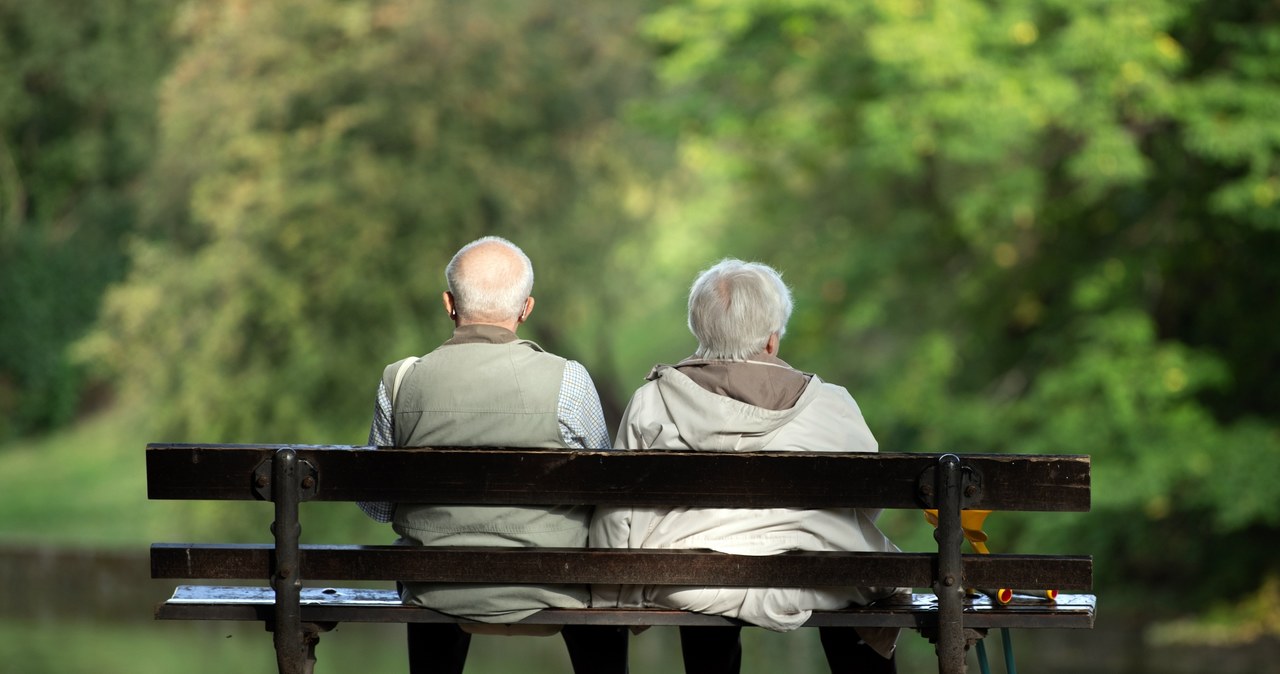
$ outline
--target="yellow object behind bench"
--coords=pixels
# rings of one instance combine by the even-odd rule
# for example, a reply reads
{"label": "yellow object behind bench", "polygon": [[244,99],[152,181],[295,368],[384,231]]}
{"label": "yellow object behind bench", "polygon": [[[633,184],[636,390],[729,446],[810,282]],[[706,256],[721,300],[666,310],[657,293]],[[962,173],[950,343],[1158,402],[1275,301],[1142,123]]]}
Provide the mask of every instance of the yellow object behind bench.
{"label": "yellow object behind bench", "polygon": [[[992,510],[962,510],[960,514],[962,532],[965,538],[978,554],[990,554],[986,544],[989,536],[982,530],[986,519],[993,512]],[[1050,600],[1055,600],[1058,594],[1057,590],[1014,590],[1006,588],[1001,588],[997,590],[977,590],[989,596],[994,601],[1002,605],[1009,603],[1015,594],[1027,595]],[[926,520],[935,527],[938,525],[938,515],[936,509],[925,509],[924,513]]]}

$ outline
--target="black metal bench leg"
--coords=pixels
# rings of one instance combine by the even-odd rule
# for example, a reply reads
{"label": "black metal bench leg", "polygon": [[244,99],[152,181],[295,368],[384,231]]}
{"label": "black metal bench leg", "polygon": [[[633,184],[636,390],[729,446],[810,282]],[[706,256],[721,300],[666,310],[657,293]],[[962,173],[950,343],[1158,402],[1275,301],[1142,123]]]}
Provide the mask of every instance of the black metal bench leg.
{"label": "black metal bench leg", "polygon": [[319,640],[319,635],[314,632],[307,632],[304,636],[304,644],[305,652],[303,666],[303,674],[314,674],[316,662],[315,650]]}
{"label": "black metal bench leg", "polygon": [[300,492],[298,480],[298,457],[294,450],[287,448],[276,451],[272,464],[271,488],[275,509],[275,520],[272,525],[276,554],[272,571],[271,584],[275,593],[274,639],[279,674],[306,674],[308,655],[314,653],[306,645],[301,622],[300,597],[301,586],[299,541],[300,535],[299,508]]}
{"label": "black metal bench leg", "polygon": [[938,514],[938,525],[934,533],[938,546],[938,567],[933,589],[939,601],[937,651],[940,674],[963,674],[966,670],[966,654],[963,621],[963,574],[961,552],[963,537],[960,520],[962,481],[959,457],[951,454],[940,457],[935,477],[936,503]]}

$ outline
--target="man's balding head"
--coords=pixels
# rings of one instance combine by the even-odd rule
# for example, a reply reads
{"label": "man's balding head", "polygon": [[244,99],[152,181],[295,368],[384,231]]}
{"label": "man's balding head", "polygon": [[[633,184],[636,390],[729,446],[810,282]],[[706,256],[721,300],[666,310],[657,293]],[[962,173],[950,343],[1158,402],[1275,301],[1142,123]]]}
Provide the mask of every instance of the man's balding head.
{"label": "man's balding head", "polygon": [[452,308],[459,323],[482,323],[500,325],[519,322],[526,317],[534,279],[531,261],[518,246],[503,238],[490,236],[469,243],[457,252],[448,265],[445,272],[447,285],[452,298]]}

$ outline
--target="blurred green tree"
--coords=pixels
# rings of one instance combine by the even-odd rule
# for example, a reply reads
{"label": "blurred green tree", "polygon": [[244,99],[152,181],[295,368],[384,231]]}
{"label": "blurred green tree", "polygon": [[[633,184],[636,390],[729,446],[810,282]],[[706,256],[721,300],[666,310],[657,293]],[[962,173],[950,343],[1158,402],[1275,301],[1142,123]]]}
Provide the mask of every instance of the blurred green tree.
{"label": "blurred green tree", "polygon": [[[570,6],[551,0],[473,2],[290,0],[268,3],[197,2],[186,5],[178,23],[187,46],[164,86],[160,114],[164,133],[145,194],[147,237],[134,248],[129,278],[107,294],[102,322],[81,352],[118,372],[128,393],[156,401],[170,434],[228,441],[359,441],[367,427],[378,373],[385,362],[433,348],[449,334],[440,299],[445,264],[458,246],[483,234],[503,234],[525,247],[535,262],[539,301],[529,334],[549,348],[591,364],[611,361],[607,326],[625,303],[627,281],[599,283],[600,276],[634,263],[613,257],[613,244],[643,235],[644,199],[627,201],[625,194],[663,154],[620,123],[622,105],[650,82],[635,31],[636,4]],[[609,369],[591,367],[611,409],[617,408]]]}
{"label": "blurred green tree", "polygon": [[67,347],[92,324],[103,289],[122,276],[125,265],[124,240],[136,220],[136,185],[154,149],[155,88],[174,51],[167,29],[175,3],[170,0],[108,0],[86,4],[65,0],[0,0],[0,391],[0,438],[49,429],[67,422],[84,402],[84,374],[67,355]]}
{"label": "blurred green tree", "polygon": [[[933,0],[689,0],[646,4],[495,0],[474,3],[310,0],[258,3],[194,0],[175,19],[182,54],[164,82],[158,115],[163,135],[140,187],[117,205],[144,220],[127,279],[107,295],[101,320],[79,355],[116,375],[127,393],[151,401],[172,439],[303,442],[361,438],[379,365],[435,346],[448,331],[438,303],[443,265],[458,245],[483,234],[507,235],[526,247],[539,271],[537,312],[527,334],[591,368],[613,418],[650,363],[684,357],[693,345],[683,328],[683,297],[695,270],[725,255],[762,259],[782,268],[798,293],[783,357],[852,389],[886,450],[1084,452],[1095,456],[1096,512],[1053,530],[1024,530],[1018,521],[995,521],[1010,548],[1032,549],[1051,536],[1097,556],[1099,581],[1108,592],[1130,584],[1149,601],[1241,600],[1280,575],[1266,544],[1280,529],[1280,387],[1272,329],[1280,314],[1280,9],[1252,1]],[[0,180],[5,197],[4,254],[14,255],[14,224],[57,200],[31,201],[35,161],[49,161],[49,185],[63,185],[56,152],[14,153],[25,108],[31,77],[0,83],[5,141]],[[4,60],[26,52],[24,33],[6,23]],[[15,388],[11,365],[0,369],[0,407]],[[0,3],[10,16],[44,9]],[[0,280],[34,279],[3,267]]]}
{"label": "blurred green tree", "polygon": [[[1280,390],[1274,375],[1280,357],[1270,333],[1280,321],[1280,208],[1280,12],[1272,2],[879,0],[872,2],[746,0],[672,3],[647,19],[645,33],[661,47],[664,94],[648,115],[680,136],[686,159],[725,194],[721,246],[780,265],[803,293],[783,356],[851,387],[887,450],[1077,452],[1095,456],[1095,513],[1056,533],[1098,557],[1099,580],[1106,588],[1131,583],[1153,600],[1237,599],[1280,571],[1258,545],[1280,529]],[[1043,531],[1020,537],[1031,548]]]}

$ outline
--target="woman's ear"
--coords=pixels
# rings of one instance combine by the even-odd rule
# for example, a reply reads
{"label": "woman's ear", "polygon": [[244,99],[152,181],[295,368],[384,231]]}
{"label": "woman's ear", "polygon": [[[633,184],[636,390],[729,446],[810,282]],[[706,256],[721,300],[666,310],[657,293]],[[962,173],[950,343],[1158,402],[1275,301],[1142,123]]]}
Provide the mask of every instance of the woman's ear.
{"label": "woman's ear", "polygon": [[777,356],[780,345],[780,337],[778,333],[774,331],[768,338],[764,349],[766,354],[773,356]]}

